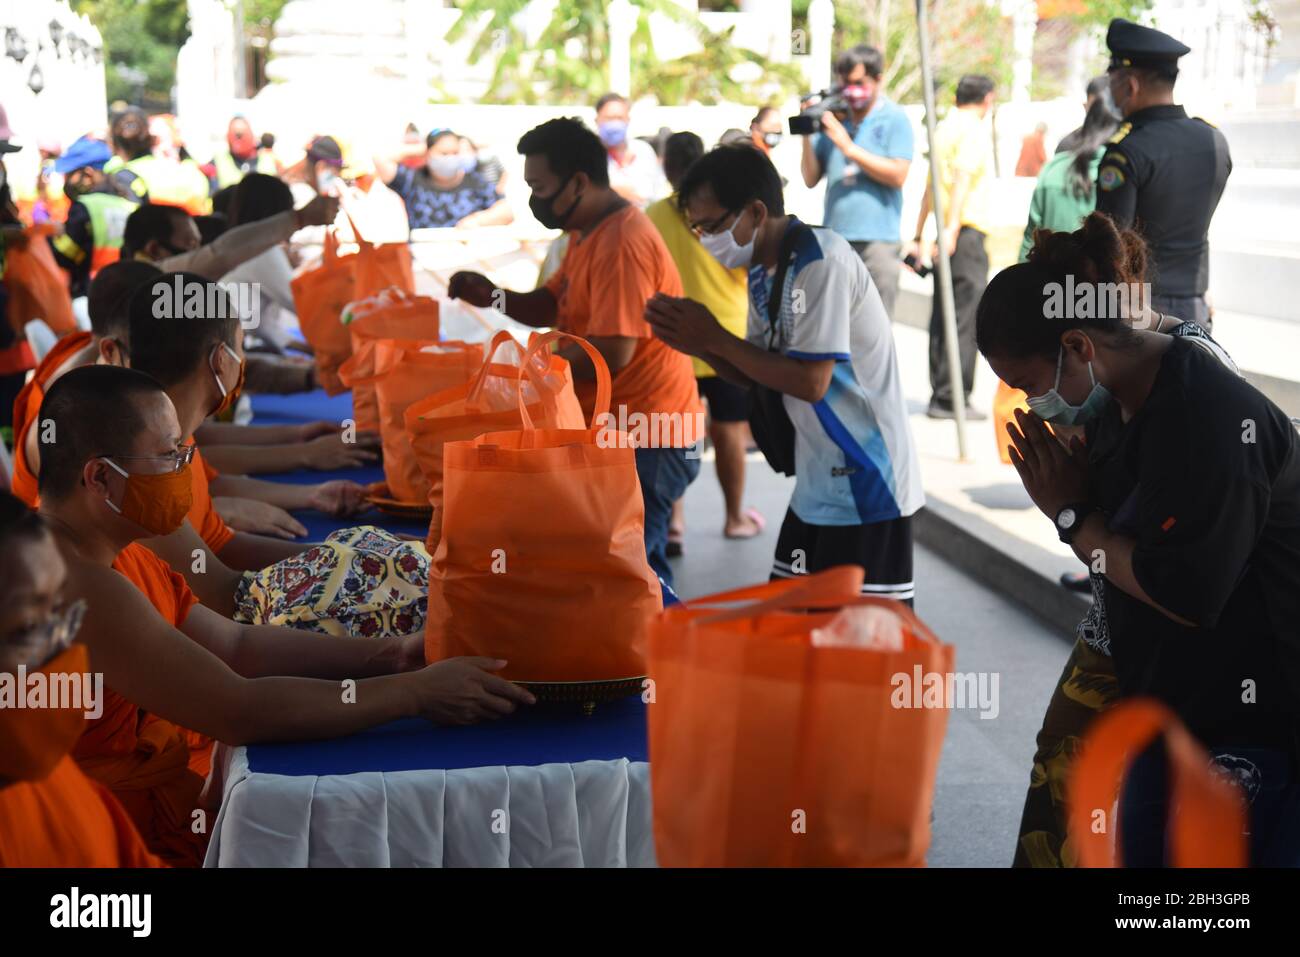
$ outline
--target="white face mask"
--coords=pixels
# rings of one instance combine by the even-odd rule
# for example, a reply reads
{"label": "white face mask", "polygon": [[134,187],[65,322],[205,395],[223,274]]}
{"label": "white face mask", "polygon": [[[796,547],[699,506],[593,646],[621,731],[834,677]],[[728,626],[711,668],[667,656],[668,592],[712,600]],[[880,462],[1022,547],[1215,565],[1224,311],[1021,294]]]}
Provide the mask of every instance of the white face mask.
{"label": "white face mask", "polygon": [[329,170],[325,170],[317,173],[317,191],[319,195],[328,196],[336,195],[338,186],[340,181],[336,174]]}
{"label": "white face mask", "polygon": [[701,235],[700,241],[708,252],[724,267],[730,269],[747,267],[752,263],[757,227],[749,242],[742,246],[734,239],[734,231],[740,220],[739,215],[729,230],[713,234]]}
{"label": "white face mask", "polygon": [[439,154],[428,158],[426,162],[427,169],[433,176],[443,179],[449,179],[453,178],[462,171],[462,157],[458,154],[445,155]]}

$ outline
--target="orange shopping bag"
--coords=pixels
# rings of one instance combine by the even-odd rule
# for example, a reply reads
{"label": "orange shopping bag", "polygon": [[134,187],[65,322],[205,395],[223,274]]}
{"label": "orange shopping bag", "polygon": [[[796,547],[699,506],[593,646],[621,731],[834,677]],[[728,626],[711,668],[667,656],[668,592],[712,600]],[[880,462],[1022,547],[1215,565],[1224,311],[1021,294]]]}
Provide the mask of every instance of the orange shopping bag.
{"label": "orange shopping bag", "polygon": [[[442,534],[431,563],[425,657],[430,661],[465,654],[507,659],[503,675],[512,680],[543,682],[596,681],[644,676],[645,629],[663,602],[658,580],[645,559],[643,504],[633,449],[626,434],[597,429],[537,429],[521,392],[518,409],[524,428],[485,434],[444,445]],[[587,341],[568,335],[590,356],[598,376],[593,422],[608,411],[611,391],[608,369],[601,355]],[[549,341],[544,335],[531,345],[530,354]]]}
{"label": "orange shopping bag", "polygon": [[468,380],[478,371],[482,361],[482,345],[455,341],[444,342],[403,339],[381,339],[376,342],[374,387],[377,399],[387,497],[405,504],[425,505],[428,497],[427,483],[416,460],[405,428],[404,415],[410,405],[428,395]]}
{"label": "orange shopping bag", "polygon": [[[660,866],[920,866],[929,844],[929,816],[949,701],[922,693],[953,672],[953,647],[940,642],[904,603],[860,596],[863,569],[842,565],[814,575],[740,589],[664,609],[650,628],[648,721],[654,831]],[[844,623],[867,627],[867,641],[844,641],[838,634]]]}
{"label": "orange shopping bag", "polygon": [[[522,350],[508,331],[500,331],[492,339],[478,374],[469,381],[434,394],[408,407],[405,416],[406,430],[417,461],[429,486],[429,502],[433,509],[426,545],[432,555],[440,538],[443,477],[443,449],[446,442],[471,439],[488,432],[521,429],[523,420],[517,405],[521,389],[535,427],[547,429],[583,429],[586,423],[574,389],[569,363],[562,357],[548,352],[543,348],[561,336],[553,333],[531,339],[528,353],[533,357],[525,364]],[[519,356],[513,364],[499,361],[501,351],[512,347]],[[527,380],[521,385],[519,374],[521,367]]]}
{"label": "orange shopping bag", "polygon": [[377,294],[390,287],[394,286],[408,293],[415,294],[412,257],[408,243],[371,244],[362,237],[349,213],[348,219],[359,248],[357,254],[355,270],[356,282],[356,298],[363,298]]}
{"label": "orange shopping bag", "polygon": [[378,402],[374,387],[375,365],[375,345],[379,339],[416,339],[435,342],[439,339],[439,304],[434,298],[414,296],[396,287],[390,287],[377,295],[348,305],[343,314],[343,319],[351,338],[352,355],[337,371],[342,382],[353,390],[353,417],[358,429],[379,430]]}
{"label": "orange shopping bag", "polygon": [[351,354],[351,336],[341,321],[342,311],[347,304],[357,299],[354,269],[356,264],[356,255],[339,256],[337,237],[334,228],[326,230],[322,260],[320,265],[293,278],[291,288],[301,329],[314,351],[318,378],[328,395],[336,395],[346,390],[338,374],[339,368]]}
{"label": "orange shopping bag", "polygon": [[1168,806],[1173,809],[1168,830],[1170,860],[1174,867],[1238,868],[1247,866],[1246,812],[1240,791],[1212,771],[1210,756],[1169,708],[1154,699],[1136,698],[1121,702],[1098,716],[1089,728],[1071,774],[1068,807],[1070,838],[1076,849],[1081,867],[1119,867],[1116,805],[1122,779],[1132,760],[1159,736],[1164,739],[1169,770]]}
{"label": "orange shopping bag", "polygon": [[1014,413],[1017,408],[1028,411],[1025,392],[1011,387],[999,379],[993,405],[993,422],[996,446],[1003,464],[1012,464],[1007,447],[1012,443],[1006,427],[1009,422],[1014,422]]}
{"label": "orange shopping bag", "polygon": [[22,245],[11,244],[6,248],[4,279],[9,296],[7,318],[14,331],[21,337],[27,324],[35,319],[43,320],[58,337],[77,330],[66,275],[55,260],[46,237],[56,232],[56,228],[48,224],[26,227],[23,232],[28,242]]}

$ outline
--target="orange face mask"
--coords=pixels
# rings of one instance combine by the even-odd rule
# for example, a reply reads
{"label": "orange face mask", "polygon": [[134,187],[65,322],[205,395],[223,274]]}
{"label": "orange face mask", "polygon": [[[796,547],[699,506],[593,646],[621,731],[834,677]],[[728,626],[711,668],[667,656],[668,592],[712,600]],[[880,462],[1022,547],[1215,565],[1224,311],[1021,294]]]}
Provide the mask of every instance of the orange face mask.
{"label": "orange face mask", "polygon": [[[71,750],[85,728],[84,702],[76,708],[41,707],[35,708],[0,707],[0,778],[12,781],[31,781],[44,779]],[[27,682],[37,673],[47,676],[47,687],[56,687],[56,681],[49,676],[63,674],[85,674],[88,670],[88,653],[84,645],[75,644],[57,655],[41,668],[26,671]],[[25,694],[26,687],[18,687],[17,694]]]}
{"label": "orange face mask", "polygon": [[189,462],[178,471],[159,474],[129,474],[110,459],[104,458],[106,463],[127,478],[121,505],[114,505],[110,498],[105,499],[110,508],[159,537],[168,535],[180,527],[193,504],[193,489]]}
{"label": "orange face mask", "polygon": [[218,405],[209,415],[214,416],[219,416],[231,407],[237,400],[245,382],[246,368],[246,361],[239,358],[233,349],[223,343],[221,347],[240,362],[237,381],[233,388],[227,390],[219,373],[213,365],[212,370],[222,394],[222,398]]}

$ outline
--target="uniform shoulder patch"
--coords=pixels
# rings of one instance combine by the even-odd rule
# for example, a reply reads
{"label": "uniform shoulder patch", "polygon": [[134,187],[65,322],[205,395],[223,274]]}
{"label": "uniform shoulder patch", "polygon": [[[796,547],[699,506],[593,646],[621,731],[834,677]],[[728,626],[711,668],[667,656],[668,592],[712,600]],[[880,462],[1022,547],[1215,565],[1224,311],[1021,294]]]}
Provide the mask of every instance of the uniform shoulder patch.
{"label": "uniform shoulder patch", "polygon": [[1112,145],[1120,142],[1132,131],[1132,123],[1125,121],[1120,126],[1108,141]]}
{"label": "uniform shoulder patch", "polygon": [[1125,182],[1124,173],[1114,165],[1105,165],[1099,170],[1097,183],[1100,190],[1109,192],[1121,187]]}

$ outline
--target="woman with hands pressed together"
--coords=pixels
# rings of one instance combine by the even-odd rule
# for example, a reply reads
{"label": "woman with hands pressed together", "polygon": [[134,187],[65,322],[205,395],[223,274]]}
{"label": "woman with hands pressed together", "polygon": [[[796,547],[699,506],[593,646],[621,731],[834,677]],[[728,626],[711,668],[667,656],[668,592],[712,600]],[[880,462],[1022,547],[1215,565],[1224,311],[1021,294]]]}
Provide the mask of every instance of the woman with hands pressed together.
{"label": "woman with hands pressed together", "polygon": [[[1000,379],[1026,392],[1033,415],[1021,411],[1008,426],[1011,458],[1033,502],[1055,524],[1058,535],[1100,578],[1101,631],[1084,640],[1113,657],[1118,696],[1153,696],[1171,707],[1211,753],[1221,772],[1240,785],[1249,807],[1252,864],[1300,865],[1300,438],[1286,415],[1239,375],[1199,326],[1187,322],[1161,333],[1169,321],[1142,308],[1147,251],[1140,237],[1094,212],[1076,233],[1038,233],[1027,262],[1009,267],[991,281],[977,312],[977,344]],[[1162,748],[1153,747],[1136,759],[1120,802],[1122,858],[1130,867],[1164,864],[1165,773]],[[1093,298],[1094,308],[1056,308],[1067,280]],[[1044,423],[1085,428],[1086,440],[1059,441]],[[1022,822],[1021,852],[1035,840]],[[1077,669],[1067,665],[1059,697]]]}

